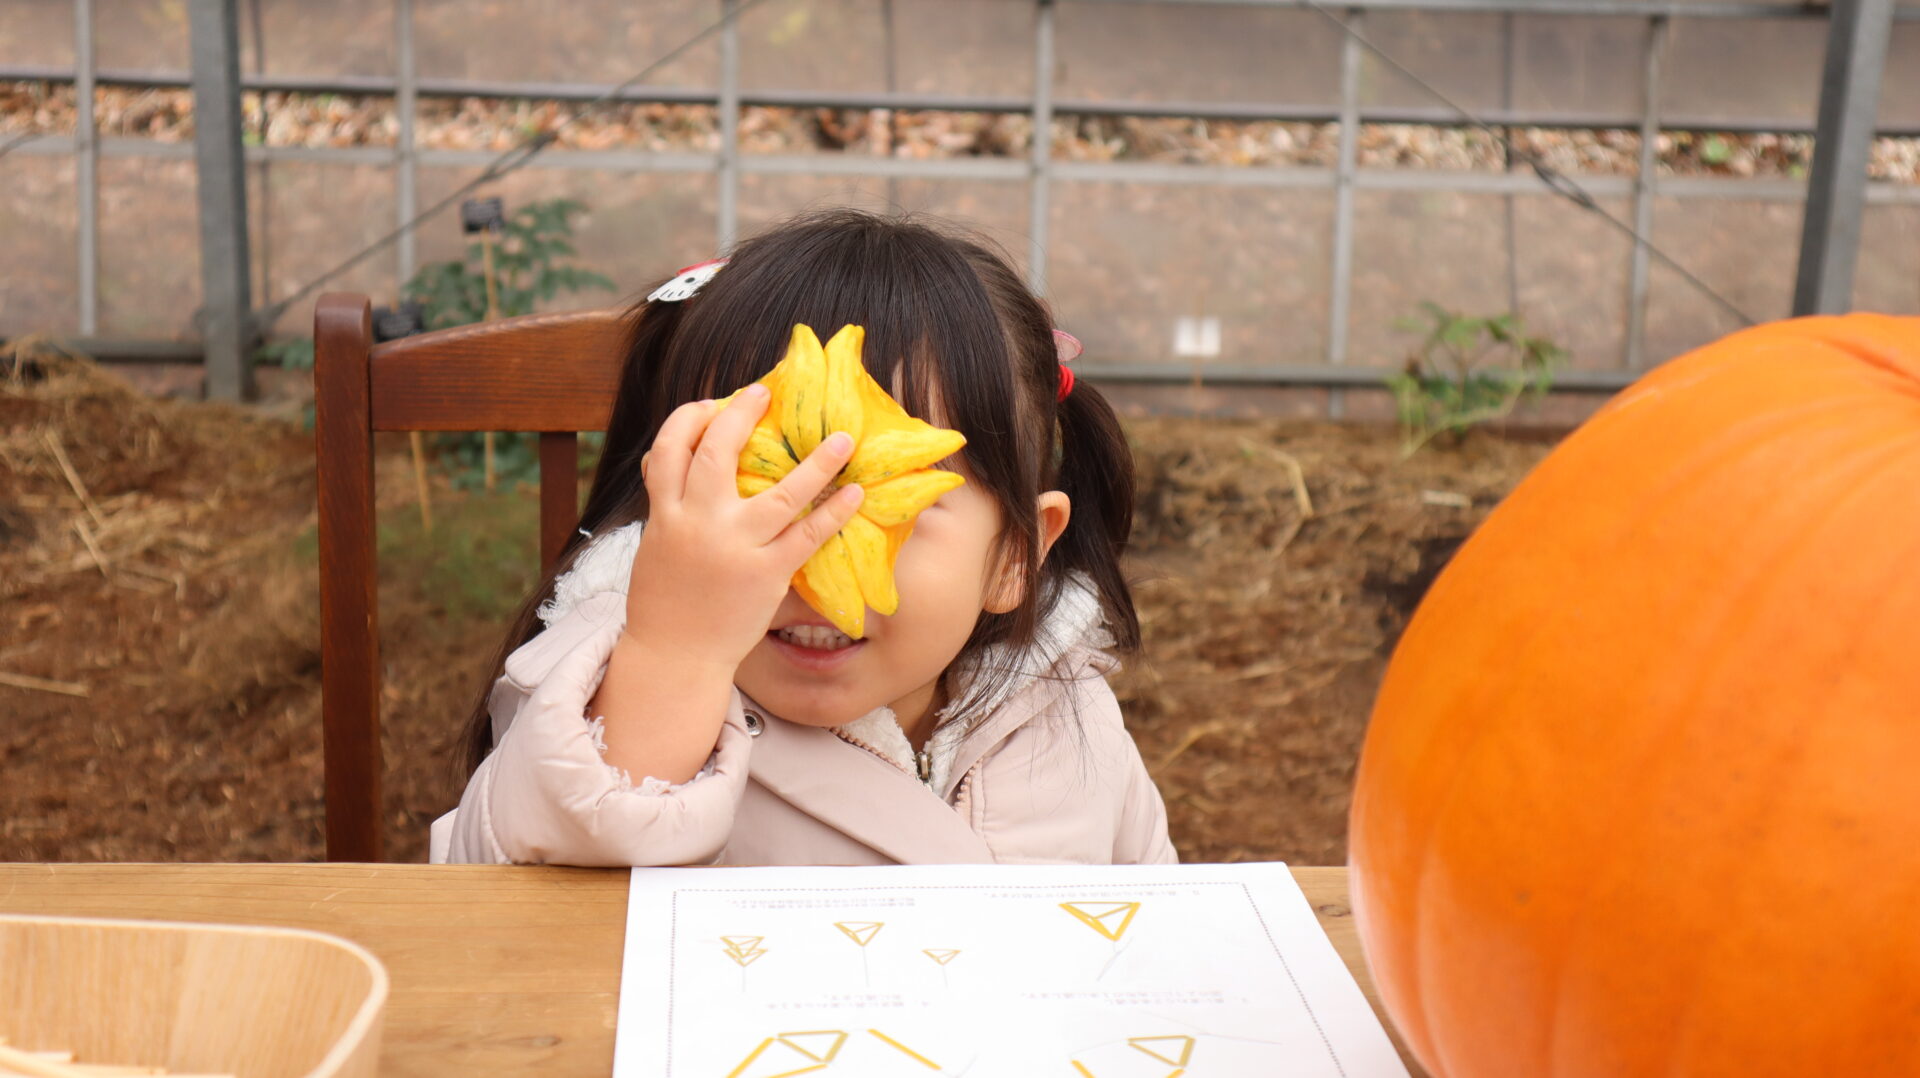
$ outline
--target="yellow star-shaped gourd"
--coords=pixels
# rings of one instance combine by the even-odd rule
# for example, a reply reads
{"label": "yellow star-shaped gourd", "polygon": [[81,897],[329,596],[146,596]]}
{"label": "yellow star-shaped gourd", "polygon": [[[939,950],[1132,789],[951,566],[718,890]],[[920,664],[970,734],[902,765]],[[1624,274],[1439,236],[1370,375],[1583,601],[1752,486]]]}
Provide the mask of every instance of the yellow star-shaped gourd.
{"label": "yellow star-shaped gourd", "polygon": [[854,439],[854,454],[820,498],[846,484],[860,484],[865,497],[855,516],[810,557],[791,582],[804,601],[853,639],[864,637],[866,608],[891,616],[899,607],[893,567],[919,513],[965,481],[959,474],[929,467],[961,449],[967,441],[959,432],[938,428],[908,414],[866,371],[861,356],[865,330],[857,325],[844,325],[823,347],[813,329],[799,323],[781,362],[760,381],[770,389],[769,409],[753,431],[741,455],[737,477],[738,494],[747,498],[771,488],[833,432],[845,431]]}

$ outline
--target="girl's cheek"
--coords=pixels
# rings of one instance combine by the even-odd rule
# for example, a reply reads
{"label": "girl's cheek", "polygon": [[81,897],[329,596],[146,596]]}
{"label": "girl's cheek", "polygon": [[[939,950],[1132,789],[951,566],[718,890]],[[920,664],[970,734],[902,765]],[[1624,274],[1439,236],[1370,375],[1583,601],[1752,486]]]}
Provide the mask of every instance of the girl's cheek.
{"label": "girl's cheek", "polygon": [[954,542],[953,529],[931,522],[926,527],[916,523],[915,530],[902,547],[895,565],[896,584],[904,596],[910,593],[925,594],[940,587],[942,583],[967,575],[975,567],[965,564],[967,560],[963,544]]}
{"label": "girl's cheek", "polygon": [[971,571],[984,573],[995,535],[999,515],[991,503],[967,500],[968,491],[964,488],[947,495],[916,517],[913,532],[902,547],[895,572],[930,565],[944,577]]}
{"label": "girl's cheek", "polygon": [[916,525],[915,529],[901,548],[895,566],[896,577],[919,571],[923,565],[938,564],[940,540],[936,530]]}

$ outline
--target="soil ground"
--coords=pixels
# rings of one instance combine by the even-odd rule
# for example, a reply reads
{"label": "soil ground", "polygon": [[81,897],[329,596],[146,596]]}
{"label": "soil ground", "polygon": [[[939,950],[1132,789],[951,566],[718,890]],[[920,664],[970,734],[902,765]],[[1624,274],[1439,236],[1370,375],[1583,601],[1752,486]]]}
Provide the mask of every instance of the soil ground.
{"label": "soil ground", "polygon": [[[230,406],[152,399],[85,362],[50,358],[0,385],[0,861],[308,860],[323,854],[312,435],[298,420]],[[1546,449],[1485,434],[1402,461],[1393,430],[1302,421],[1148,417],[1128,421],[1141,473],[1134,573],[1148,650],[1115,680],[1125,713],[1168,803],[1174,839],[1185,860],[1344,861],[1347,796],[1374,689],[1405,618],[1456,545]],[[510,611],[532,581],[535,503],[531,489],[492,495],[457,492],[443,479],[433,493],[434,531],[423,531],[402,438],[379,444],[384,733],[391,856],[424,859],[426,823],[458,800],[453,743]]]}

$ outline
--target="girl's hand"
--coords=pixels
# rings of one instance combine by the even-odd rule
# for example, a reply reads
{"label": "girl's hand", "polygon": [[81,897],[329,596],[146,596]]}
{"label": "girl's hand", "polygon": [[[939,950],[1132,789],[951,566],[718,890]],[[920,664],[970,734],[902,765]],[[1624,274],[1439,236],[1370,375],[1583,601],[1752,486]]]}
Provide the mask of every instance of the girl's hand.
{"label": "girl's hand", "polygon": [[736,491],[738,460],[752,430],[768,408],[769,390],[756,382],[723,407],[707,400],[676,408],[662,426],[642,467],[651,506],[632,569],[627,604],[626,641],[686,666],[686,673],[724,670],[729,685],[735,669],[764,635],[796,572],[857,510],[864,495],[858,486],[842,487],[806,516],[799,516],[827,487],[852,456],[852,439],[836,432],[770,490],[743,500]]}
{"label": "girl's hand", "polygon": [[740,453],[768,405],[768,390],[755,384],[722,409],[710,400],[683,406],[668,416],[642,466],[651,506],[631,572],[626,624],[587,714],[604,718],[604,760],[637,780],[644,775],[679,784],[695,776],[715,748],[739,664],[765,634],[795,571],[854,514],[864,495],[856,486],[845,487],[800,518],[851,457],[851,439],[842,432],[829,438],[775,486],[747,500],[738,496],[736,478]]}

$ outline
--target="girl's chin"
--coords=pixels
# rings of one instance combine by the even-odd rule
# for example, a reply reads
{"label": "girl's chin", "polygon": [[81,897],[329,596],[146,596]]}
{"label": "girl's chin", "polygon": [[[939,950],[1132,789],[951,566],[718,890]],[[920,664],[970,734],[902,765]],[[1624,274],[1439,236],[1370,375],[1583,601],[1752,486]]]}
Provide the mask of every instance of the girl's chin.
{"label": "girl's chin", "polygon": [[782,719],[799,725],[825,727],[842,726],[889,704],[891,698],[873,699],[872,671],[855,663],[872,642],[866,640],[831,652],[797,647],[770,633],[762,645],[754,650],[740,672],[741,691]]}
{"label": "girl's chin", "polygon": [[821,728],[825,729],[842,726],[853,721],[859,716],[850,717],[830,716],[822,714],[817,715],[801,714],[792,716],[782,715],[781,717],[796,725]]}
{"label": "girl's chin", "polygon": [[745,695],[783,720],[799,725],[821,727],[839,726],[861,717],[886,702],[868,703],[839,688],[799,683],[790,673],[777,671],[770,677],[760,670],[759,675],[741,678],[739,686]]}
{"label": "girl's chin", "polygon": [[767,694],[771,699],[753,696],[780,718],[797,725],[826,728],[845,725],[872,711],[872,707],[863,708],[838,701],[817,698],[811,694],[784,694],[776,690]]}

